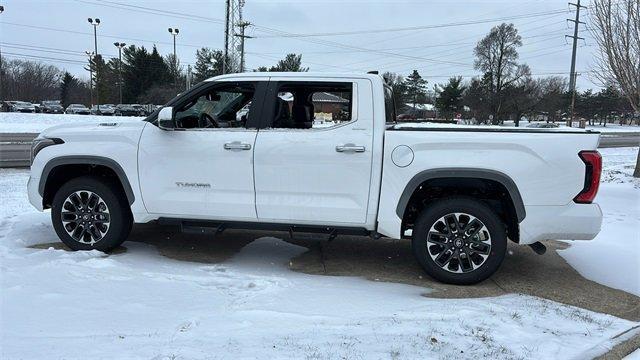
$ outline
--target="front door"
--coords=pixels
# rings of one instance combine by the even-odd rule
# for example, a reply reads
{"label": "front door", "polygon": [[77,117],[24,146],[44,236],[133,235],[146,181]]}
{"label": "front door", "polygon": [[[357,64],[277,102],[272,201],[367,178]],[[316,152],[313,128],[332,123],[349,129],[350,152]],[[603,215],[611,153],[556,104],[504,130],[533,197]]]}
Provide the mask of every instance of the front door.
{"label": "front door", "polygon": [[253,156],[257,131],[256,108],[254,99],[265,89],[267,83],[248,82],[213,82],[194,94],[188,94],[174,105],[175,130],[163,130],[152,124],[146,126],[141,137],[138,156],[140,184],[144,205],[149,213],[167,216],[223,220],[256,221],[253,168]]}
{"label": "front door", "polygon": [[[263,117],[268,121],[259,132],[256,141],[255,164],[256,204],[259,221],[353,226],[366,224],[372,166],[373,116],[371,100],[371,85],[368,80],[344,82],[339,79],[313,82],[284,80],[279,82],[272,79],[269,96],[265,102]],[[369,96],[358,97],[358,93]]]}

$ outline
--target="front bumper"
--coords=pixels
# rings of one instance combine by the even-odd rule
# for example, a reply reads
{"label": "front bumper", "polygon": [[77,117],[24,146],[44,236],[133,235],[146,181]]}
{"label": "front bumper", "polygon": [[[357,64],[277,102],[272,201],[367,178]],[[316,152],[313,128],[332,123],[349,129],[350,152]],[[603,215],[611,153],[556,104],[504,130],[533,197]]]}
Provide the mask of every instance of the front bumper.
{"label": "front bumper", "polygon": [[600,231],[603,217],[602,212],[598,204],[578,204],[572,203],[562,206],[525,206],[526,210],[526,216],[520,225],[520,244],[529,244],[544,240],[592,240]]}
{"label": "front bumper", "polygon": [[39,192],[39,178],[34,178],[30,176],[27,183],[27,189],[29,202],[39,211],[43,211],[43,199]]}

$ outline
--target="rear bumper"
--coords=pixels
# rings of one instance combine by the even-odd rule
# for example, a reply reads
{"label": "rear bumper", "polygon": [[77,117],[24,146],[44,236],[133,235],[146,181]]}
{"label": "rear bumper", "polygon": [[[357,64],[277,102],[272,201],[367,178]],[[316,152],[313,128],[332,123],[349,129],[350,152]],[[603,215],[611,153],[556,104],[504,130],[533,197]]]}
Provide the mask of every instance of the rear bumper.
{"label": "rear bumper", "polygon": [[526,210],[526,217],[520,224],[520,244],[529,244],[544,240],[591,240],[600,232],[602,221],[602,212],[598,204],[578,204],[572,203],[562,206],[525,206]]}

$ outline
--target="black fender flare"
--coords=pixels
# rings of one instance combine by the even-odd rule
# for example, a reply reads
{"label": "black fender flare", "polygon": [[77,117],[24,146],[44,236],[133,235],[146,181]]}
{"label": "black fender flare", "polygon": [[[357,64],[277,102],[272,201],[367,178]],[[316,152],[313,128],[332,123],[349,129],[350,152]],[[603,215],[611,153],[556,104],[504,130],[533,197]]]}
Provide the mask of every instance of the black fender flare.
{"label": "black fender flare", "polygon": [[486,169],[460,168],[444,168],[442,169],[431,169],[420,172],[413,177],[407,184],[397,204],[396,213],[400,219],[402,219],[410,198],[420,185],[428,180],[439,178],[472,178],[495,181],[503,185],[508,191],[513,203],[518,221],[518,223],[522,222],[526,216],[526,212],[522,198],[515,182],[507,175],[498,171]]}
{"label": "black fender flare", "polygon": [[81,155],[74,155],[72,156],[62,156],[50,159],[44,167],[39,182],[38,191],[41,196],[44,196],[44,192],[48,177],[52,170],[57,167],[63,165],[98,165],[107,167],[115,172],[121,183],[128,201],[129,205],[133,204],[135,197],[132,188],[125,172],[117,162],[109,158],[99,156]]}

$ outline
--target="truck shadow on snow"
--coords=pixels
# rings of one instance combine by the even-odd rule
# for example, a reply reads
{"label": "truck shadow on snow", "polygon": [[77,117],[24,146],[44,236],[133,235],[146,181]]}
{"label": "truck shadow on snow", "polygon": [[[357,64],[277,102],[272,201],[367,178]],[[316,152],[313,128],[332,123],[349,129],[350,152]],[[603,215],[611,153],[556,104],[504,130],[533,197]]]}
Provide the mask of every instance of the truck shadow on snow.
{"label": "truck shadow on snow", "polygon": [[[547,241],[548,252],[544,255],[537,255],[528,247],[509,244],[507,256],[500,270],[485,282],[471,286],[458,286],[439,283],[426,275],[414,258],[411,249],[410,241],[382,238],[375,241],[367,237],[340,236],[329,243],[324,235],[296,234],[291,238],[288,233],[282,232],[231,230],[215,235],[184,234],[174,228],[155,225],[135,225],[128,240],[152,245],[164,256],[175,260],[210,264],[223,262],[231,258],[246,245],[261,237],[272,236],[293,244],[305,247],[309,250],[290,260],[288,265],[291,270],[314,275],[362,277],[372,281],[392,282],[424,287],[435,291],[425,292],[424,296],[440,298],[473,298],[503,295],[509,293],[518,293],[535,296],[635,321],[640,321],[640,299],[631,294],[604,286],[584,278],[571,267],[557,252],[569,246],[563,242]],[[38,244],[34,248],[64,248],[63,243]],[[125,243],[111,254],[121,254],[127,251]]]}

